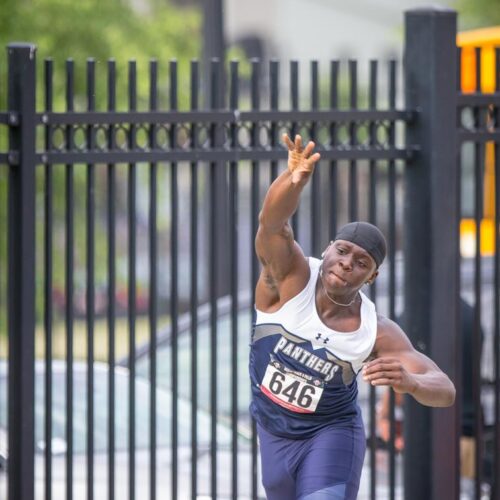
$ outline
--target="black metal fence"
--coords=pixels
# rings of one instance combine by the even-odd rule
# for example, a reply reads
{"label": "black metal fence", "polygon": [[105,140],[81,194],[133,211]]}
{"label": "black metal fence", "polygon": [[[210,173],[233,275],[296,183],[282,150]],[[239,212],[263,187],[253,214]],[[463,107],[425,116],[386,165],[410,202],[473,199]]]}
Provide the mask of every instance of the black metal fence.
{"label": "black metal fence", "polygon": [[[231,63],[225,76],[221,64],[213,60],[210,76],[211,97],[200,95],[200,69],[193,61],[185,80],[176,61],[168,63],[168,83],[159,80],[160,63],[149,63],[147,110],[141,110],[136,63],[128,63],[128,110],[119,112],[116,63],[109,61],[105,70],[107,110],[96,110],[96,62],[86,61],[86,109],[77,109],[83,100],[74,94],[75,63],[67,61],[63,72],[66,86],[65,111],[54,111],[54,62],[44,62],[44,110],[35,110],[35,48],[30,45],[9,45],[9,112],[0,113],[0,124],[9,130],[8,148],[0,153],[0,177],[8,193],[8,263],[0,258],[0,298],[8,297],[8,354],[0,394],[8,379],[8,498],[88,498],[262,498],[255,430],[248,413],[249,391],[246,372],[253,291],[259,268],[252,249],[260,203],[268,185],[285,166],[286,152],[278,141],[282,132],[314,139],[323,157],[293,219],[294,233],[307,254],[319,255],[341,223],[360,218],[379,224],[388,236],[390,254],[379,281],[369,291],[383,314],[404,320],[415,347],[432,356],[460,385],[459,276],[462,269],[462,295],[468,298],[470,258],[459,259],[460,188],[468,190],[466,176],[461,184],[457,167],[461,142],[474,141],[475,226],[482,220],[483,144],[495,141],[494,168],[498,194],[498,95],[456,95],[455,13],[429,10],[408,12],[405,73],[406,107],[398,96],[398,64],[370,61],[367,85],[358,82],[358,62],[331,61],[326,83],[317,61],[309,65],[251,62],[249,79],[240,77],[238,62]],[[369,449],[359,498],[459,498],[460,409],[430,410],[407,404],[405,423],[405,477],[402,481],[402,454],[396,452],[397,425],[394,395],[390,399],[391,433],[386,447],[377,437],[375,411],[379,393],[361,384],[360,403],[365,412]],[[488,447],[499,449],[499,335],[498,195],[494,213],[494,256],[489,260],[476,251],[472,268],[474,317],[473,366],[476,450],[475,499],[481,488],[491,488],[491,498],[498,498],[499,459]],[[474,120],[467,132],[457,117],[457,106],[472,108]],[[310,73],[307,97],[299,91],[299,69]],[[227,102],[218,102],[218,86],[227,85]],[[487,398],[493,421],[480,418]],[[181,94],[188,94],[189,110],[180,110]],[[7,493],[6,474],[2,472],[0,496]],[[439,459],[442,449],[448,449],[452,462]],[[481,247],[481,232],[475,231],[476,249]],[[482,315],[482,300],[493,308]],[[481,466],[490,455],[489,473]],[[209,97],[208,110],[199,103]]]}
{"label": "black metal fence", "polygon": [[[470,383],[464,385],[464,390],[470,390],[474,407],[470,421],[472,428],[464,430],[466,435],[473,435],[479,444],[474,450],[474,499],[486,494],[496,499],[500,496],[499,478],[500,474],[500,435],[499,431],[500,405],[499,399],[500,391],[500,330],[499,217],[500,213],[499,164],[500,82],[500,48],[495,48],[492,70],[496,76],[494,93],[484,92],[482,84],[484,61],[481,48],[475,48],[476,67],[474,92],[458,92],[458,135],[460,154],[462,232],[464,236],[462,243],[461,288],[464,299],[475,306],[471,318],[473,335],[462,339],[464,348],[469,349],[469,360],[464,356],[463,377],[471,377]],[[474,228],[472,232],[467,231],[468,224]],[[459,64],[462,59],[460,50],[458,56]]]}

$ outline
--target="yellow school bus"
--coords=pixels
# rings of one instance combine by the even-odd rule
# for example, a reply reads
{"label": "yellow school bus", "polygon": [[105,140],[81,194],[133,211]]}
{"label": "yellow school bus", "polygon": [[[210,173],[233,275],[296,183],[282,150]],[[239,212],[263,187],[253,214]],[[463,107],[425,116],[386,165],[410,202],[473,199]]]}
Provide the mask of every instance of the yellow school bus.
{"label": "yellow school bus", "polygon": [[[461,32],[457,36],[457,46],[461,47],[461,90],[465,93],[476,92],[476,47],[481,47],[481,92],[486,93],[494,92],[496,87],[495,62],[495,48],[500,46],[500,26],[496,26]],[[494,169],[495,157],[493,141],[485,144],[485,168],[483,192],[484,196],[484,201],[481,225],[481,256],[493,255],[495,250],[495,229],[494,225],[495,209],[495,173]],[[461,256],[468,257],[475,255],[475,242],[476,224],[474,218],[461,218],[460,231]]]}

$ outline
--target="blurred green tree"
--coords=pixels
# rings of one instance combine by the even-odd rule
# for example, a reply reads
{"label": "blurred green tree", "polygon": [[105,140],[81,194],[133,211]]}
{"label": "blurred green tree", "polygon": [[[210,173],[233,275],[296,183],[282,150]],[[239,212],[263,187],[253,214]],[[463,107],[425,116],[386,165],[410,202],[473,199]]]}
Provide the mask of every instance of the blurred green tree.
{"label": "blurred green tree", "polygon": [[[66,110],[65,92],[66,82],[65,61],[72,58],[75,66],[74,89],[74,109],[81,112],[87,108],[86,85],[86,58],[94,58],[96,66],[96,86],[95,101],[97,110],[105,110],[107,106],[107,61],[112,58],[116,61],[117,75],[116,100],[117,110],[126,110],[128,106],[128,61],[137,60],[137,109],[146,109],[149,101],[149,60],[156,59],[159,65],[158,86],[160,108],[168,109],[168,64],[171,59],[179,60],[178,107],[186,108],[189,101],[189,60],[199,57],[201,42],[201,15],[196,8],[174,6],[167,1],[149,0],[136,1],[114,0],[0,0],[0,44],[4,51],[0,56],[0,110],[6,110],[7,64],[6,45],[14,41],[33,42],[37,47],[37,107],[40,112],[44,109],[44,58],[53,59],[53,111]],[[86,169],[84,165],[75,165],[74,173],[75,237],[75,290],[85,285],[85,252],[86,230],[85,215],[86,191]],[[54,286],[61,290],[64,284],[64,249],[65,173],[63,166],[55,166],[53,178],[54,234]],[[106,196],[104,171],[98,167],[96,181],[96,251],[99,257],[96,261],[96,284],[101,287],[106,278],[105,237],[106,231]],[[43,262],[44,170],[41,166],[37,172],[37,316],[40,321],[43,308]],[[4,168],[0,175],[0,268],[6,269],[6,249],[7,172]],[[127,218],[127,167],[117,169],[117,216],[123,220]],[[0,271],[0,332],[6,333],[5,304],[6,273]],[[0,150],[5,151],[7,144],[7,132],[3,126],[0,130]],[[148,175],[138,175],[139,186],[148,184]],[[40,133],[40,147],[43,139]]]}
{"label": "blurred green tree", "polygon": [[[123,0],[81,0],[77,2],[69,0],[1,0],[0,17],[0,47],[14,41],[34,42],[38,48],[38,87],[42,91],[43,77],[42,59],[49,57],[54,59],[54,104],[56,108],[64,109],[64,62],[68,57],[74,60],[76,73],[75,83],[76,105],[84,109],[86,80],[84,76],[86,58],[92,57],[96,62],[97,83],[96,103],[98,107],[105,107],[106,59],[115,58],[119,72],[118,105],[126,108],[126,61],[135,60],[139,61],[138,74],[141,70],[146,77],[148,60],[155,57],[165,68],[167,60],[175,58],[187,66],[189,59],[199,57],[201,30],[201,20],[199,12],[195,9],[174,7],[167,2],[143,1],[141,10],[133,9],[130,3]],[[147,102],[149,79],[141,76],[138,80],[138,98]],[[3,104],[5,98],[6,64],[0,64],[0,91]],[[38,108],[43,108],[43,92],[38,92]]]}
{"label": "blurred green tree", "polygon": [[498,0],[457,0],[456,8],[459,12],[459,23],[460,29],[468,29],[491,26],[500,24],[500,10]]}

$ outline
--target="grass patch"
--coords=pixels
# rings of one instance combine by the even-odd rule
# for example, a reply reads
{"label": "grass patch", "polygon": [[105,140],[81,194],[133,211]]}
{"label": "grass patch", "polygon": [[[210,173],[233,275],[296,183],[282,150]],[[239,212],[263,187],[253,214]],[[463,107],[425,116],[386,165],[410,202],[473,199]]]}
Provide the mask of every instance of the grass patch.
{"label": "grass patch", "polygon": [[[95,319],[94,326],[94,357],[96,361],[108,362],[108,354],[109,330],[106,318]],[[115,319],[115,357],[117,361],[129,355],[129,330],[128,319],[124,317]],[[73,322],[73,354],[75,360],[85,360],[87,356],[87,325],[85,320],[78,319]],[[66,359],[66,326],[64,320],[53,323],[52,334],[52,355],[54,359]],[[135,326],[135,346],[139,347],[148,342],[150,338],[149,320],[147,316],[136,317]],[[35,339],[35,357],[41,359],[45,359],[45,342],[46,338],[44,326],[40,324],[36,326]],[[0,357],[6,359],[8,351],[7,336],[0,336]],[[158,317],[157,326],[158,335],[170,322],[169,316]]]}

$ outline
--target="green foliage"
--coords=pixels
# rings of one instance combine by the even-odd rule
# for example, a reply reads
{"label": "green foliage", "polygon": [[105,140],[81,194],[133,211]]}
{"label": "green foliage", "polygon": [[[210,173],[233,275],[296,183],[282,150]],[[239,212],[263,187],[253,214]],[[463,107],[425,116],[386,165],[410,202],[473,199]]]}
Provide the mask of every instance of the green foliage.
{"label": "green foliage", "polygon": [[458,0],[456,6],[460,15],[459,17],[460,29],[468,29],[491,26],[500,25],[500,12],[498,0]]}
{"label": "green foliage", "polygon": [[[37,107],[40,112],[45,109],[44,58],[53,59],[53,111],[66,110],[66,59],[74,60],[74,108],[78,111],[87,109],[87,89],[86,66],[88,57],[95,61],[96,82],[95,105],[97,110],[105,110],[107,106],[107,61],[112,58],[116,63],[116,105],[118,110],[128,110],[128,61],[137,60],[137,109],[147,109],[149,99],[149,63],[152,58],[158,61],[159,108],[168,109],[169,75],[169,60],[179,60],[178,79],[178,108],[187,108],[189,100],[189,60],[200,57],[201,19],[199,12],[192,8],[180,8],[170,5],[167,0],[143,0],[140,12],[134,10],[126,0],[0,0],[0,58],[0,110],[6,110],[7,64],[6,44],[17,41],[31,42],[37,45]],[[64,223],[66,195],[64,166],[55,166],[53,174],[53,285],[60,291],[64,285],[65,230]],[[86,242],[87,235],[85,214],[87,181],[87,170],[84,165],[74,165],[75,291],[85,286]],[[106,276],[105,171],[96,165],[96,210],[95,241],[96,263],[95,270],[96,286],[102,286]],[[44,249],[43,244],[45,175],[43,167],[39,165],[37,172],[37,319],[42,319],[43,303]],[[7,173],[5,169],[0,176],[0,336],[5,333],[6,247],[6,209]],[[117,166],[117,190],[116,211],[119,221],[127,218],[127,170]],[[7,127],[0,127],[0,151],[7,151]],[[138,190],[144,191],[149,178],[138,176]],[[38,130],[38,147],[42,147],[43,136]],[[118,285],[127,279],[118,273]],[[118,255],[118,263],[124,260]]]}
{"label": "green foliage", "polygon": [[[4,46],[13,41],[26,41],[35,43],[38,48],[38,108],[43,109],[43,59],[49,57],[54,59],[54,108],[64,109],[65,82],[64,61],[71,57],[75,62],[75,77],[76,107],[82,109],[86,107],[85,91],[86,87],[85,66],[88,57],[95,59],[97,76],[96,103],[98,108],[105,109],[106,95],[106,61],[110,58],[116,59],[118,74],[118,105],[124,109],[127,104],[127,60],[138,60],[138,92],[139,102],[147,102],[149,79],[147,66],[149,59],[156,58],[164,68],[168,60],[174,58],[184,62],[199,55],[201,18],[196,10],[174,8],[166,2],[162,4],[143,2],[148,12],[138,13],[122,0],[81,0],[76,2],[71,0],[0,0],[3,4],[0,8],[0,46]],[[1,102],[5,102],[6,64],[0,64],[0,82]]]}

